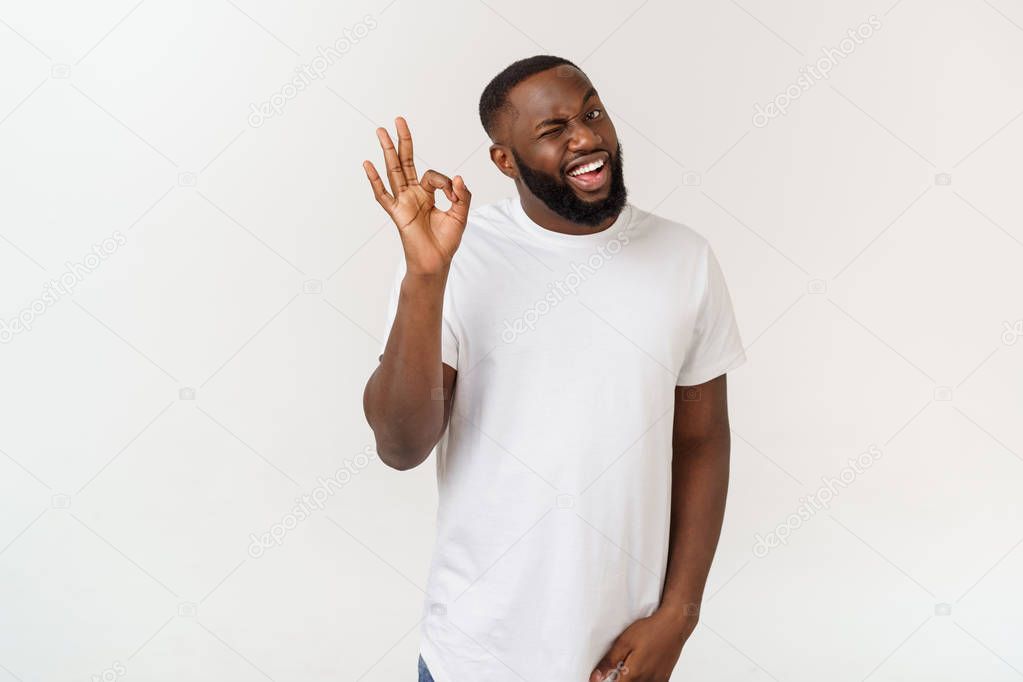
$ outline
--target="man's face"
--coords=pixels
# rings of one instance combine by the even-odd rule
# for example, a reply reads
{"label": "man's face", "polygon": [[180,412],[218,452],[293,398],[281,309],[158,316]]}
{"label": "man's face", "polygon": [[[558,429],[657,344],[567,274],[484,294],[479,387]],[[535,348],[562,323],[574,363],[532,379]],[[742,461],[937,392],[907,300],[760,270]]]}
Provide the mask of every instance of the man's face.
{"label": "man's face", "polygon": [[509,147],[517,165],[520,177],[530,192],[554,212],[569,221],[590,226],[596,226],[617,215],[626,204],[627,194],[624,183],[622,151],[614,128],[594,88],[581,72],[565,65],[537,74],[516,85],[509,93],[509,100],[518,113],[509,125]]}

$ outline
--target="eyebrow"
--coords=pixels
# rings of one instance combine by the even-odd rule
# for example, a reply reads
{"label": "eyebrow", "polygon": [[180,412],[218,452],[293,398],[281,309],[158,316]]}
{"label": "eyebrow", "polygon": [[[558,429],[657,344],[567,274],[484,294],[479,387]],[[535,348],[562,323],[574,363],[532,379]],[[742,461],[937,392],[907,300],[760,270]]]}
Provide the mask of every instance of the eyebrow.
{"label": "eyebrow", "polygon": [[[548,125],[563,123],[567,122],[568,119],[564,118],[552,118],[550,119],[546,119],[542,121],[535,126],[534,130],[538,130]],[[597,95],[596,88],[591,86],[584,96],[580,105],[580,109],[592,96]]]}

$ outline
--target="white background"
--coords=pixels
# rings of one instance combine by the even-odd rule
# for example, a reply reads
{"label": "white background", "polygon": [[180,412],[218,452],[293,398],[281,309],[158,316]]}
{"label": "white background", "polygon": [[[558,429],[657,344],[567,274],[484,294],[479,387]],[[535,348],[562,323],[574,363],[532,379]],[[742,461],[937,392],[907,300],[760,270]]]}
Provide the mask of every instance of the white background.
{"label": "white background", "polygon": [[[300,497],[373,444],[360,407],[363,385],[376,362],[389,282],[401,251],[393,227],[373,200],[360,162],[381,159],[373,129],[405,114],[412,126],[420,169],[464,174],[477,206],[510,195],[515,189],[490,163],[476,105],[485,82],[515,58],[554,53],[581,64],[600,92],[622,140],[629,197],[636,205],[689,225],[710,239],[728,279],[750,361],[729,377],[734,463],[726,521],[699,625],[676,670],[677,680],[1019,680],[1023,675],[1023,425],[1023,296],[1023,70],[1023,7],[1013,0],[494,2],[128,1],[0,3],[0,319],[9,322],[104,239],[120,232],[126,241],[0,349],[0,680],[233,680],[413,680],[436,500],[433,460],[411,472],[391,471],[374,459],[258,559],[249,554],[250,537],[282,521]],[[369,14],[375,27],[260,127],[250,125],[250,111]],[[751,117],[872,14],[882,26],[764,127]],[[881,458],[761,559],[752,549],[856,456],[875,445]]]}

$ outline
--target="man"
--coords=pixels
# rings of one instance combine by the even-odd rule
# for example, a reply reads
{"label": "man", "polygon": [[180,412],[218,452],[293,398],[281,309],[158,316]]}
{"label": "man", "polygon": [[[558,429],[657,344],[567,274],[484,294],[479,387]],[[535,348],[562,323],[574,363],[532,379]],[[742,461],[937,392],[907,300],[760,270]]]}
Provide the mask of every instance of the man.
{"label": "man", "polygon": [[[399,116],[397,151],[385,129],[379,128],[390,192],[369,160],[363,163],[376,199],[397,225],[405,255],[392,291],[386,344],[365,389],[364,406],[382,461],[400,471],[417,466],[436,448],[439,502],[436,543],[422,625],[420,679],[447,682],[667,680],[697,622],[704,586],[719,537],[727,490],[730,442],[725,374],[746,361],[721,268],[706,240],[690,228],[643,211],[627,202],[617,133],[593,85],[573,63],[555,56],[537,56],[512,63],[486,86],[479,104],[494,166],[515,182],[518,196],[469,211],[471,195],[460,175],[451,179],[431,169],[417,176],[409,125]],[[452,205],[446,212],[434,205],[434,192],[441,189]]]}

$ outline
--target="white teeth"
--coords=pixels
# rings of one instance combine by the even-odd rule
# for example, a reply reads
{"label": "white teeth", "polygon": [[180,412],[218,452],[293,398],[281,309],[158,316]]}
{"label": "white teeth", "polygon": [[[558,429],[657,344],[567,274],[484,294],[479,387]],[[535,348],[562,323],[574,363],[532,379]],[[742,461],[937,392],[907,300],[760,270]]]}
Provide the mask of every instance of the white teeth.
{"label": "white teeth", "polygon": [[575,176],[601,168],[604,164],[604,160],[598,160],[574,169],[567,174],[571,176]]}

